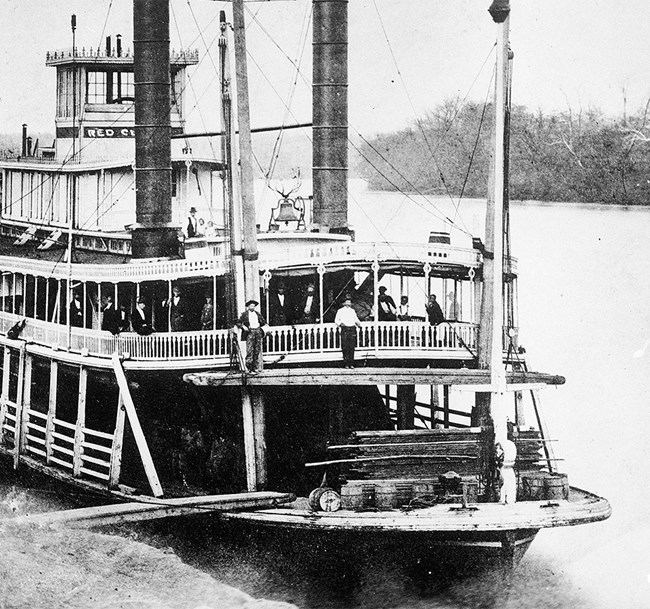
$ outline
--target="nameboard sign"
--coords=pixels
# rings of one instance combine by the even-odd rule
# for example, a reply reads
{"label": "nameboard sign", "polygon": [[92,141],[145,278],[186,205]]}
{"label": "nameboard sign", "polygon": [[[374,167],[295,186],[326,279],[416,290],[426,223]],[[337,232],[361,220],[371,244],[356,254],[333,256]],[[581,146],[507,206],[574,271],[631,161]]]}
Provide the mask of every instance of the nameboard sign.
{"label": "nameboard sign", "polygon": [[135,128],[100,127],[84,127],[84,137],[89,138],[135,138]]}

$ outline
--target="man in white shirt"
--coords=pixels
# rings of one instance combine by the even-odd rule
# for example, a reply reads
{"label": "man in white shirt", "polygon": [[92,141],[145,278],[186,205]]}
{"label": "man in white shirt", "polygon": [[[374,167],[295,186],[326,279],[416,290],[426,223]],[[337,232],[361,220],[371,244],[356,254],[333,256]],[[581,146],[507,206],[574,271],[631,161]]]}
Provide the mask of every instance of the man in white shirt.
{"label": "man in white shirt", "polygon": [[361,328],[361,323],[356,313],[352,307],[352,300],[350,295],[346,295],[343,305],[337,312],[335,319],[335,324],[340,328],[341,334],[341,345],[343,356],[344,368],[354,368],[354,353],[357,341],[357,332],[356,327]]}

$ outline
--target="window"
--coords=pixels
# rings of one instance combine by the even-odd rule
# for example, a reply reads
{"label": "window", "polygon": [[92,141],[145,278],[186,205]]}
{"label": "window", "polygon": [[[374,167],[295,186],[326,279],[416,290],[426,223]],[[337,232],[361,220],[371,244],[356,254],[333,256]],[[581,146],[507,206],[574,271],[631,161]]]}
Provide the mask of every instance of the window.
{"label": "window", "polygon": [[123,71],[88,71],[86,102],[90,104],[129,104],[133,102],[134,98],[134,77],[133,72]]}

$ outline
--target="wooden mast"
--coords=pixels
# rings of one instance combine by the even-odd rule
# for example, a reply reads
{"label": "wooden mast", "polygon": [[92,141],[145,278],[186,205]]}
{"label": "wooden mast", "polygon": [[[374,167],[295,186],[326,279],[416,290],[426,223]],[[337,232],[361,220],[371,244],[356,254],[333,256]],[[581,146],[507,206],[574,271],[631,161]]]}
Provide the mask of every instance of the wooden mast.
{"label": "wooden mast", "polygon": [[242,231],[242,252],[233,252],[233,256],[239,254],[243,258],[245,301],[252,299],[259,300],[260,295],[259,286],[259,278],[256,215],[254,196],[254,191],[250,118],[244,11],[244,0],[233,0],[233,20],[236,82],[237,94],[237,118],[239,129],[239,158],[240,168]]}
{"label": "wooden mast", "polygon": [[493,388],[490,408],[494,429],[496,442],[506,439],[507,432],[505,415],[506,397],[506,383],[505,368],[503,364],[503,266],[504,242],[503,235],[504,223],[503,218],[505,183],[505,158],[506,142],[505,119],[507,84],[509,20],[510,7],[509,0],[495,0],[489,10],[498,27],[497,48],[496,99],[495,108],[494,207],[493,213],[494,241],[493,247],[494,257],[493,263],[494,267],[492,288],[493,302],[491,354],[491,383]]}
{"label": "wooden mast", "polygon": [[[494,371],[498,368],[502,368],[503,288],[503,237],[504,223],[503,219],[505,180],[505,151],[506,145],[505,118],[509,15],[509,0],[495,0],[490,7],[489,11],[498,26],[497,55],[497,69],[494,106],[495,110],[492,139],[493,153],[488,185],[485,234],[485,248],[483,254],[483,286],[481,303],[478,354],[478,369]],[[491,407],[492,397],[490,393],[477,393],[475,406],[472,413],[472,426],[492,427]]]}

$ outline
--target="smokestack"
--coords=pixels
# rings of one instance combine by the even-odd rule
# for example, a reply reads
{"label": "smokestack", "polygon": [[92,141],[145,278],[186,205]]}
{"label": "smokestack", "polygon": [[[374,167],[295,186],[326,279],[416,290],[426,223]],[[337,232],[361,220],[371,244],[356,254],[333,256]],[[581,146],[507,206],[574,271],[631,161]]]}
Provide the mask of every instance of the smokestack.
{"label": "smokestack", "polygon": [[134,55],[136,176],[136,221],[132,233],[132,258],[174,257],[179,255],[179,243],[177,229],[171,225],[171,128],[170,123],[171,91],[169,33],[169,3],[165,0],[134,0]]}
{"label": "smokestack", "polygon": [[329,226],[332,232],[347,232],[348,122],[348,0],[313,0],[313,186],[314,192],[313,215],[315,223]]}
{"label": "smokestack", "polygon": [[26,157],[27,155],[27,124],[23,124],[22,127],[22,137],[21,156]]}
{"label": "smokestack", "polygon": [[110,57],[112,52],[111,45],[111,36],[107,36],[106,39],[106,56],[109,57]]}
{"label": "smokestack", "polygon": [[119,33],[116,37],[116,53],[117,57],[121,57],[122,53],[122,37]]}

